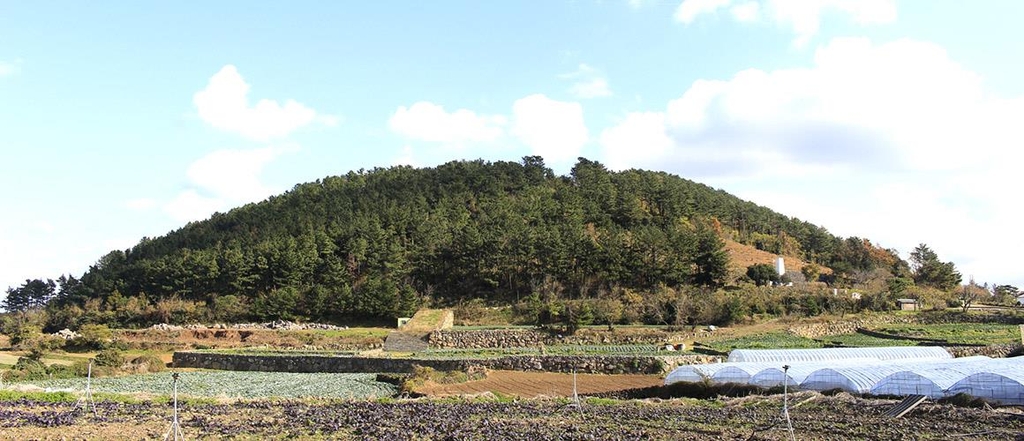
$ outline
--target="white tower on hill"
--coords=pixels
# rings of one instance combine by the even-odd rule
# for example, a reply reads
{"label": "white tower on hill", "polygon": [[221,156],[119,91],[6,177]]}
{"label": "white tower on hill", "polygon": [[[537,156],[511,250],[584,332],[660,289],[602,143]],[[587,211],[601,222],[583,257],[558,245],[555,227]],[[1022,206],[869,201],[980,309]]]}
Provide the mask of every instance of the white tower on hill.
{"label": "white tower on hill", "polygon": [[783,257],[779,256],[776,258],[775,267],[776,271],[779,277],[783,276],[786,273],[784,260]]}

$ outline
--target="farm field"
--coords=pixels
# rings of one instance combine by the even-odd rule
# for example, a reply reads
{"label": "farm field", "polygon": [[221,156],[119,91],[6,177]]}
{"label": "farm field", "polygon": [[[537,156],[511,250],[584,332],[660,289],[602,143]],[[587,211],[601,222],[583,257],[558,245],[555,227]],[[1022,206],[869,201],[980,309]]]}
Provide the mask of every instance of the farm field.
{"label": "farm field", "polygon": [[924,340],[935,340],[929,344],[976,345],[1011,344],[1020,342],[1019,325],[992,323],[956,323],[954,324],[905,324],[877,326],[868,330],[887,335],[884,338],[860,333],[855,333],[825,336],[818,339],[805,338],[788,333],[783,329],[766,327],[758,332],[743,332],[734,334],[728,332],[699,340],[702,345],[724,353],[732,349],[772,349],[795,348],[819,348],[831,343],[845,346],[862,347],[919,345]]}
{"label": "farm field", "polygon": [[[178,388],[179,395],[187,397],[206,397],[238,399],[267,398],[271,397],[290,398],[312,397],[358,399],[389,397],[395,395],[397,388],[393,385],[376,381],[373,374],[286,373],[268,372],[201,371],[180,372]],[[92,380],[92,390],[96,393],[170,395],[172,391],[171,373],[164,373],[96,378]],[[86,378],[65,379],[27,382],[19,386],[25,387],[29,384],[45,389],[81,392],[85,389]]]}
{"label": "farm field", "polygon": [[[782,440],[790,438],[781,415],[782,398],[777,396],[712,400],[622,401],[606,399],[584,399],[581,408],[570,406],[568,400],[420,400],[334,401],[327,400],[243,401],[225,404],[185,402],[181,405],[180,424],[186,439],[377,439],[381,440],[492,439],[544,440],[605,439],[697,440],[718,439]],[[859,399],[848,395],[825,396],[815,393],[801,393],[791,396],[791,415],[797,440],[836,439],[890,440],[895,439],[956,439],[1014,440],[1024,431],[1024,420],[1018,414],[926,403],[904,418],[894,420],[882,416],[896,401]],[[77,439],[161,439],[170,426],[171,406],[165,402],[99,402],[96,415],[74,410],[74,401],[51,402],[30,398],[0,402],[0,440],[66,439],[70,433]]]}
{"label": "farm field", "polygon": [[[543,396],[552,397],[570,397],[573,392],[573,378],[572,374],[539,372],[490,371],[485,379],[452,384],[443,384],[429,383],[416,389],[416,392],[431,396],[471,395],[489,392],[497,394],[531,398]],[[644,375],[606,375],[578,374],[576,380],[578,394],[592,394],[663,385],[662,376]]]}

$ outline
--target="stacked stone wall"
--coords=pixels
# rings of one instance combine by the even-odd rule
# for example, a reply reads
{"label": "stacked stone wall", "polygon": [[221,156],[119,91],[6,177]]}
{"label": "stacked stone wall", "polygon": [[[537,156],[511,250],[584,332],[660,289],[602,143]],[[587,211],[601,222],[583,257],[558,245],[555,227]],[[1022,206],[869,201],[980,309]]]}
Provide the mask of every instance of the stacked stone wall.
{"label": "stacked stone wall", "polygon": [[466,371],[473,367],[500,370],[558,372],[567,373],[572,372],[606,374],[662,374],[681,364],[709,363],[718,360],[714,357],[699,355],[675,356],[568,356],[552,355],[528,356],[510,356],[476,359],[446,359],[400,358],[302,355],[254,355],[188,351],[173,353],[173,367],[245,371],[361,373],[412,373],[415,365],[446,371]]}
{"label": "stacked stone wall", "polygon": [[861,328],[868,328],[879,325],[917,323],[916,317],[908,315],[883,315],[863,320],[851,320],[829,321],[817,323],[802,324],[788,328],[789,333],[800,337],[816,339],[823,337],[835,335],[850,334],[855,332]]}
{"label": "stacked stone wall", "polygon": [[627,331],[611,331],[590,328],[579,330],[575,335],[565,335],[537,329],[452,330],[433,331],[427,338],[430,348],[446,349],[520,348],[559,345],[595,345],[608,344],[619,345],[642,344],[660,345],[669,342],[679,342],[691,340],[695,337],[695,333],[671,332],[660,329],[631,329]]}
{"label": "stacked stone wall", "polygon": [[969,346],[947,347],[944,348],[955,357],[980,356],[986,356],[996,358],[1006,358],[1004,357],[1019,355],[1023,349],[1021,344],[995,344],[997,345],[979,346]]}

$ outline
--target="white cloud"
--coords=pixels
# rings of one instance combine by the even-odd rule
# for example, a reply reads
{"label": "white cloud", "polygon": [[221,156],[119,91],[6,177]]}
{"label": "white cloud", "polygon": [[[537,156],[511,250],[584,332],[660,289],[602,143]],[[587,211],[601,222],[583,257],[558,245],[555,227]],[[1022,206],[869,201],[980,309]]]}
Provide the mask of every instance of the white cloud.
{"label": "white cloud", "polygon": [[847,15],[855,22],[862,25],[890,23],[896,20],[897,13],[895,0],[768,0],[766,6],[773,20],[777,23],[791,28],[798,36],[795,42],[798,46],[804,44],[817,33],[820,27],[821,18],[826,11],[833,11]]}
{"label": "white cloud", "polygon": [[442,106],[428,102],[420,101],[409,107],[400,106],[389,120],[389,126],[393,131],[409,138],[422,141],[443,143],[451,145],[458,145],[468,142],[483,142],[494,141],[504,134],[504,127],[507,122],[506,118],[502,116],[489,116],[479,115],[472,111],[463,108],[449,114]]}
{"label": "white cloud", "polygon": [[555,163],[576,158],[589,137],[583,117],[582,106],[578,103],[555,101],[542,94],[534,94],[518,100],[513,104],[513,122],[512,133],[530,148],[533,154],[543,156],[547,161]]}
{"label": "white cloud", "polygon": [[698,16],[706,14],[714,14],[718,9],[727,7],[731,0],[684,0],[676,10],[674,16],[675,20],[687,24],[692,23]]}
{"label": "white cloud", "polygon": [[330,126],[337,125],[337,118],[329,115],[319,115],[316,111],[290,99],[282,105],[273,100],[262,99],[250,107],[248,96],[250,87],[233,65],[226,65],[217,73],[211,77],[207,86],[193,96],[193,101],[200,118],[215,128],[236,133],[246,138],[258,141],[266,141],[277,138],[284,138],[296,130],[315,122]]}
{"label": "white cloud", "polygon": [[569,91],[574,97],[585,99],[607,97],[613,95],[607,80],[597,69],[582,62],[578,67],[576,71],[559,75],[559,78],[573,81],[572,87],[570,85]]}
{"label": "white cloud", "polygon": [[224,209],[224,201],[214,198],[201,195],[194,189],[187,189],[163,206],[164,211],[177,221],[182,222],[189,222],[203,220],[218,211]]}
{"label": "white cloud", "polygon": [[701,0],[684,0],[675,11],[675,20],[688,25],[703,15],[715,15],[719,9],[729,8],[732,18],[740,22],[749,23],[765,20],[789,29],[796,34],[795,45],[804,46],[820,29],[822,17],[829,13],[839,14],[849,17],[853,22],[863,25],[874,25],[894,22],[897,17],[896,0]]}
{"label": "white cloud", "polygon": [[758,21],[760,17],[760,5],[755,1],[747,1],[747,2],[734,5],[730,9],[730,13],[737,22],[750,23]]}
{"label": "white cloud", "polygon": [[575,83],[569,90],[576,97],[586,99],[611,96],[612,93],[607,82],[604,78],[593,78]]}
{"label": "white cloud", "polygon": [[620,124],[602,132],[600,136],[600,144],[606,148],[605,160],[610,168],[623,169],[629,168],[633,158],[637,156],[644,157],[659,157],[669,154],[674,145],[673,141],[667,134],[665,128],[665,114],[658,112],[630,113]]}
{"label": "white cloud", "polygon": [[813,67],[770,71],[751,69],[739,72],[727,80],[699,80],[662,111],[630,114],[617,126],[604,130],[600,138],[605,160],[614,168],[639,167],[665,169],[718,186],[791,215],[820,223],[839,235],[860,235],[906,252],[922,241],[931,244],[945,260],[954,260],[963,272],[992,282],[1022,277],[1006,262],[1019,262],[1013,251],[1024,247],[1024,238],[1006,234],[1024,214],[1024,208],[1015,205],[1017,166],[1024,162],[1024,134],[1017,129],[1024,118],[1024,97],[1002,98],[988,94],[979,76],[950,59],[942,48],[931,43],[903,40],[877,45],[863,39],[836,39],[817,50]]}
{"label": "white cloud", "polygon": [[392,162],[393,166],[394,165],[417,166],[417,162],[414,158],[413,152],[411,146],[406,145],[402,150],[399,157],[395,158]]}
{"label": "white cloud", "polygon": [[21,60],[20,58],[13,61],[0,61],[0,77],[5,77],[13,75],[21,71]]}
{"label": "white cloud", "polygon": [[252,150],[223,150],[215,151],[195,161],[187,168],[186,175],[191,186],[165,205],[164,210],[176,220],[181,221],[201,220],[217,211],[224,210],[247,203],[259,201],[279,192],[261,183],[260,176],[265,166],[283,154],[294,150],[298,147],[269,147]]}

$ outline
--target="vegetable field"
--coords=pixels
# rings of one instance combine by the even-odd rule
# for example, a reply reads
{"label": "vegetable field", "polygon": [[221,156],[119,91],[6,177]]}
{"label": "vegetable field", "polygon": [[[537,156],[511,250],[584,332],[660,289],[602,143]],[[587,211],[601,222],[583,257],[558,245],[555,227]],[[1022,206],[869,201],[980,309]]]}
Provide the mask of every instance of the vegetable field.
{"label": "vegetable field", "polygon": [[[374,374],[318,373],[238,372],[234,371],[198,371],[181,373],[178,388],[179,394],[183,396],[204,397],[248,398],[280,397],[285,398],[318,397],[354,399],[389,397],[397,394],[397,388],[393,385],[376,381]],[[171,373],[160,373],[117,377],[106,377],[93,379],[92,386],[94,392],[129,394],[139,393],[165,395],[172,394]],[[84,378],[32,382],[37,386],[53,390],[84,390],[86,382]]]}
{"label": "vegetable field", "polygon": [[[361,401],[279,400],[243,401],[230,404],[184,403],[181,410],[181,427],[186,439],[479,440],[663,440],[748,439],[771,440],[790,439],[781,416],[782,397],[741,398],[711,401],[675,400],[656,402],[627,402],[605,399],[584,399],[580,409],[563,400],[465,400]],[[811,393],[790,397],[800,404],[790,409],[796,439],[862,439],[867,440],[963,438],[1014,439],[1024,430],[1024,422],[1014,415],[979,409],[954,408],[928,403],[902,419],[890,419],[882,415],[894,402],[867,402],[848,396],[829,397]],[[97,414],[75,410],[74,403],[23,398],[0,402],[0,439],[60,439],[72,436],[77,439],[159,439],[167,432],[172,410],[168,403],[127,403],[103,401],[97,404]]]}

